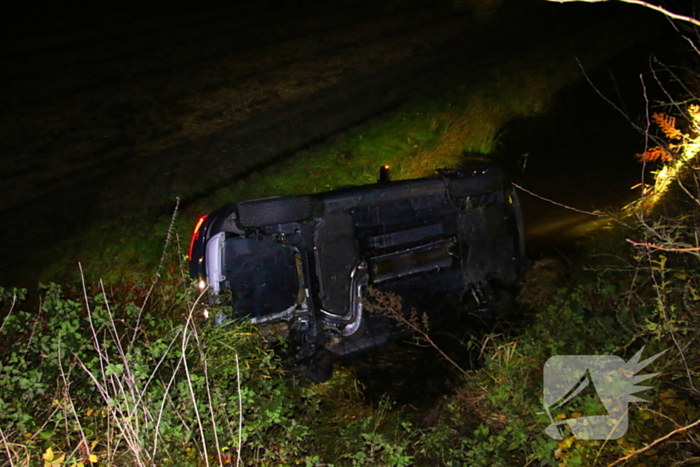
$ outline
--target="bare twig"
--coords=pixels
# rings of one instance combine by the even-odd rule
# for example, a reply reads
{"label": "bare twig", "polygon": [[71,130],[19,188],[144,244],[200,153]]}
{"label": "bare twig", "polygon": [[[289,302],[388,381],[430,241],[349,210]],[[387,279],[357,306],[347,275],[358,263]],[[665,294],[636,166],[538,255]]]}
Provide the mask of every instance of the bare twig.
{"label": "bare twig", "polygon": [[3,442],[3,446],[5,449],[8,459],[9,465],[12,467],[15,465],[13,459],[12,450],[11,452],[10,445],[12,443],[8,443],[8,442],[2,429],[0,427],[0,438],[1,436]]}
{"label": "bare twig", "polygon": [[[163,416],[165,412],[165,406],[169,396],[171,387],[172,387],[179,371],[182,360],[180,359],[172,372],[170,379],[163,392],[163,396],[160,404],[154,429],[153,432],[154,437],[153,440],[152,452],[151,457],[155,458],[157,452],[159,435],[160,433],[160,428]],[[176,335],[171,342],[167,350],[161,359],[161,363],[169,353],[171,348],[178,336]]]}
{"label": "bare twig", "polygon": [[160,272],[162,269],[172,237],[175,223],[179,210],[180,198],[177,197],[175,206],[168,229],[165,242],[159,263],[156,269],[153,281],[145,297],[140,309],[134,328],[134,332],[129,347],[133,346],[138,335],[141,319],[145,308],[156,285],[160,277]]}
{"label": "bare twig", "polygon": [[236,467],[239,467],[241,461],[242,439],[243,410],[242,399],[241,387],[240,380],[240,373],[239,358],[237,353],[235,356],[236,367],[237,383],[237,388],[239,407],[238,441]]}
{"label": "bare twig", "polygon": [[0,333],[1,333],[8,320],[12,314],[13,311],[17,301],[17,294],[13,292],[12,302],[10,306],[9,310],[7,314],[3,320],[2,325],[0,325]]}
{"label": "bare twig", "polygon": [[626,239],[627,242],[635,246],[640,246],[663,251],[672,252],[691,252],[700,251],[700,247],[678,248],[663,247],[659,245],[654,244],[645,242],[636,242],[630,239]]}
{"label": "bare twig", "polygon": [[681,427],[656,440],[643,448],[632,452],[626,456],[623,457],[608,465],[608,467],[613,467],[621,464],[627,461],[632,458],[637,456],[655,447],[674,436],[694,428],[700,425],[700,419],[689,425]]}
{"label": "bare twig", "polygon": [[[130,445],[135,455],[140,458],[144,450],[142,445],[142,441],[139,435],[141,431],[141,417],[137,416],[141,405],[136,382],[137,380],[132,371],[128,356],[129,350],[125,351],[121,343],[121,341],[104,287],[103,283],[100,279],[100,285],[104,303],[111,327],[110,331],[115,345],[115,349],[122,364],[124,375],[118,375],[114,373],[109,375],[113,393],[119,395],[123,400],[123,404],[116,405],[115,408],[119,413],[121,420],[125,421],[131,441]],[[148,418],[148,422],[152,422],[153,417],[145,406],[142,414]],[[146,459],[146,463],[152,462]]]}
{"label": "bare twig", "polygon": [[[156,457],[158,436],[160,432],[160,427],[165,410],[165,406],[169,396],[170,390],[174,383],[181,366],[186,356],[183,353],[180,357],[175,368],[172,372],[170,379],[164,389],[163,394],[158,413],[154,431],[154,441],[152,451],[152,458]],[[176,333],[153,372],[151,378],[154,376],[161,363],[163,362],[170,352],[170,350],[176,342],[179,337],[179,333],[182,332],[185,334],[184,330]],[[208,288],[207,288],[200,293],[191,306],[193,310],[198,304],[201,299],[207,292]]]}
{"label": "bare twig", "polygon": [[70,395],[70,385],[69,380],[64,370],[63,365],[61,351],[61,341],[59,336],[58,349],[57,348],[58,357],[58,364],[61,378],[64,386],[63,389],[65,399],[68,401],[70,409],[74,418],[80,434],[80,440],[76,450],[78,450],[81,445],[89,446],[84,430],[73,401]]}
{"label": "bare twig", "polygon": [[[576,60],[586,80],[590,85],[591,87],[596,93],[600,97],[614,109],[624,117],[634,129],[644,134],[644,130],[642,128],[629,118],[629,113],[623,108],[602,92],[594,83],[586,71],[582,63],[577,59]],[[617,85],[615,82],[615,87],[617,90]],[[641,85],[644,85],[643,81]]]}
{"label": "bare twig", "polygon": [[180,199],[178,196],[176,199],[176,203],[171,219],[166,236],[166,240],[163,249],[160,260],[155,273],[156,279],[160,276],[160,272],[162,269],[167,253],[167,251],[172,239],[172,235],[174,231],[174,226],[179,210]]}
{"label": "bare twig", "polygon": [[[210,414],[212,426],[211,428],[214,436],[214,441],[216,449],[217,457],[219,464],[224,464],[221,460],[221,448],[217,431],[216,417],[214,411],[215,405],[212,398],[211,390],[211,386],[208,369],[207,356],[204,351],[204,347],[201,342],[194,323],[193,322],[194,336],[195,340],[200,357],[205,380],[205,386],[207,394],[207,403]],[[205,451],[205,457],[207,454]]]}
{"label": "bare twig", "polygon": [[383,314],[392,318],[409,330],[417,334],[434,349],[439,352],[441,356],[464,375],[468,377],[468,373],[457,363],[452,359],[431,339],[426,330],[427,324],[425,314],[423,324],[419,324],[414,317],[408,318],[401,312],[402,304],[401,299],[395,294],[388,292],[383,292],[377,289],[369,288],[368,291],[370,297],[377,299],[381,303],[377,304],[367,301],[364,306],[368,311]]}
{"label": "bare twig", "polygon": [[693,457],[677,462],[672,465],[672,467],[681,467],[687,465],[698,465],[699,462],[700,464],[700,457]]}
{"label": "bare twig", "polygon": [[186,354],[189,338],[187,330],[190,328],[192,333],[196,338],[197,330],[193,320],[194,308],[196,307],[191,307],[183,330],[182,340],[181,355],[184,370],[186,376],[187,386],[191,400],[201,438],[202,446],[202,452],[206,466],[209,467],[209,461],[207,453],[207,447],[203,424],[197,402],[197,400],[192,383],[192,379],[188,363],[187,364]]}
{"label": "bare twig", "polygon": [[694,202],[700,206],[700,199],[692,194],[685,185],[680,178],[676,180],[678,184],[681,188]]}
{"label": "bare twig", "polygon": [[611,221],[628,228],[632,228],[631,226],[612,216],[599,212],[595,212],[587,211],[572,207],[558,202],[542,196],[535,193],[517,184],[513,183],[511,184],[516,187],[516,188],[530,195],[549,203],[563,208],[569,210],[579,213],[596,217],[601,219],[605,219]]}
{"label": "bare twig", "polygon": [[662,418],[671,423],[677,427],[681,427],[681,425],[672,418],[662,413],[652,409],[646,408],[640,408],[641,411],[651,413]]}
{"label": "bare twig", "polygon": [[[700,20],[687,16],[674,13],[662,7],[640,0],[617,0],[623,3],[638,5],[661,13],[669,18],[682,21],[687,22],[700,27]],[[605,2],[610,0],[548,0],[546,1],[561,3],[577,2],[592,3]]]}
{"label": "bare twig", "polygon": [[518,189],[530,195],[547,202],[572,211],[601,218],[605,218],[609,216],[598,212],[592,212],[578,209],[555,201],[537,194],[517,184],[513,183],[512,185]]}

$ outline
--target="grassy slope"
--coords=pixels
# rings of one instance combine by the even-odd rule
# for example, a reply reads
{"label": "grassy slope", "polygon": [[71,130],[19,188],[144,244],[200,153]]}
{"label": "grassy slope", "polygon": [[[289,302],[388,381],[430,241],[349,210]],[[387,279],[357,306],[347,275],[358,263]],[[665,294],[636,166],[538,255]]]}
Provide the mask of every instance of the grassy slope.
{"label": "grassy slope", "polygon": [[[323,191],[342,185],[372,183],[380,164],[391,164],[394,178],[409,178],[430,175],[436,168],[456,166],[465,162],[483,162],[496,147],[498,130],[513,116],[533,116],[546,107],[558,89],[583,77],[575,57],[588,67],[593,67],[631,44],[630,38],[622,35],[618,24],[610,22],[603,27],[601,23],[572,39],[563,31],[552,35],[551,42],[528,54],[514,59],[478,76],[465,77],[465,84],[429,101],[402,107],[396,111],[368,122],[305,151],[195,202],[190,202],[178,212],[176,230],[182,242],[187,242],[192,224],[197,217],[227,202],[248,198]],[[160,255],[161,246],[170,218],[163,218],[143,226],[132,220],[125,225],[123,220],[101,224],[58,246],[51,262],[41,275],[45,281],[59,277],[76,277],[75,261],[81,261],[89,277],[100,277],[110,282],[118,282],[127,277],[151,273]]]}
{"label": "grassy slope", "polygon": [[[424,417],[432,421],[418,424],[409,410],[391,410],[391,400],[369,407],[348,373],[341,370],[330,383],[309,388],[280,382],[273,362],[252,356],[245,360],[245,389],[258,391],[248,395],[246,426],[258,429],[260,437],[249,431],[249,461],[262,465],[302,464],[319,466],[329,462],[345,465],[500,465],[598,465],[619,457],[698,414],[691,398],[682,396],[685,370],[678,354],[663,369],[669,374],[653,405],[634,411],[629,435],[618,442],[577,442],[569,438],[558,444],[541,434],[547,420],[532,415],[541,409],[539,394],[542,366],[548,354],[615,352],[630,357],[626,344],[640,337],[655,341],[645,356],[669,344],[669,324],[676,328],[679,346],[692,343],[692,336],[683,331],[696,318],[662,302],[640,284],[639,271],[679,279],[660,282],[667,291],[686,296],[688,279],[680,263],[662,267],[657,259],[648,258],[635,264],[642,269],[615,267],[604,274],[597,270],[565,279],[565,273],[530,277],[529,284],[538,287],[524,296],[531,312],[502,334],[488,341],[486,365]],[[377,165],[390,162],[400,178],[425,175],[437,167],[456,165],[466,153],[486,154],[494,148],[498,129],[510,116],[535,114],[546,105],[554,90],[579,77],[578,67],[568,56],[556,61],[560,43],[505,66],[433,101],[403,109],[347,133],[181,209],[176,231],[186,239],[194,217],[227,201],[260,196],[320,191],[344,184],[372,182]],[[170,219],[164,218],[152,226],[105,224],[62,246],[63,255],[45,277],[68,277],[76,267],[64,258],[83,260],[91,276],[105,278],[113,284],[128,281],[138,297],[143,291],[133,284],[154,271]],[[198,463],[191,441],[174,447],[168,455],[181,465]],[[230,335],[215,335],[211,346],[222,354],[238,348]],[[222,370],[228,382],[231,377],[231,361],[211,361],[212,379]],[[16,439],[42,452],[47,445],[36,442],[33,432]],[[611,238],[606,255],[618,253],[621,238]],[[88,415],[86,428],[98,430],[99,416]],[[47,311],[65,312],[59,301],[48,301]],[[673,322],[659,320],[659,311],[674,311]],[[157,298],[155,309],[167,302],[167,289]],[[89,440],[104,442],[99,431],[93,431]],[[647,457],[637,465],[655,464],[656,459]],[[543,266],[545,272],[562,268],[553,264]],[[46,438],[60,446],[59,436]],[[8,446],[20,452],[21,444]],[[126,291],[118,292],[133,301]],[[45,339],[53,344],[51,333]]]}
{"label": "grassy slope", "polygon": [[104,24],[80,23],[65,31],[12,38],[7,45],[9,56],[2,73],[8,85],[0,89],[0,122],[0,152],[6,155],[0,162],[0,170],[23,181],[1,188],[0,209],[40,196],[69,179],[109,171],[110,162],[146,157],[154,152],[240,122],[280,104],[297,101],[354,75],[370,72],[399,62],[463,35],[465,16],[450,17],[455,13],[444,3],[438,7],[421,0],[410,0],[401,5],[381,1],[370,12],[363,0],[335,2],[335,10],[312,4],[302,8],[290,4],[269,12],[262,6],[250,6],[251,12],[231,4],[185,13],[177,11],[155,19],[117,18]]}

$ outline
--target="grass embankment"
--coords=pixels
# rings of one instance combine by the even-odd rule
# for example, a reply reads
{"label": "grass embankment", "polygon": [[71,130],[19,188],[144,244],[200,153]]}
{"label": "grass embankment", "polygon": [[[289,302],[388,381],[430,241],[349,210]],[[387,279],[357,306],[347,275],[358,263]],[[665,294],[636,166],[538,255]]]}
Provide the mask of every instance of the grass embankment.
{"label": "grass embankment", "polygon": [[215,1],[203,6],[169,4],[156,15],[155,4],[128,9],[101,19],[88,16],[55,17],[44,29],[27,19],[33,34],[14,24],[8,35],[7,56],[4,61],[0,134],[0,171],[17,183],[0,187],[0,210],[40,198],[60,187],[113,170],[115,164],[134,163],[162,150],[244,121],[286,103],[298,102],[353,76],[376,72],[456,41],[473,28],[466,15],[456,15],[449,1],[433,2],[422,0],[391,1],[337,0],[331,7],[321,2],[241,5]]}
{"label": "grass embankment", "polygon": [[[20,292],[2,290],[0,393],[0,455],[7,465],[169,465],[543,465],[603,465],[697,418],[694,383],[699,357],[691,344],[698,324],[697,265],[679,258],[620,253],[624,233],[611,233],[597,258],[614,258],[581,268],[552,262],[536,264],[526,281],[520,314],[482,342],[484,366],[469,372],[462,385],[427,411],[395,406],[389,398],[369,405],[350,371],[341,368],[327,384],[301,384],[283,370],[280,358],[268,349],[258,331],[243,322],[216,328],[200,318],[205,307],[193,293],[183,268],[181,239],[188,237],[193,218],[223,203],[241,198],[319,191],[345,184],[372,182],[379,163],[390,163],[399,178],[415,177],[493,151],[499,127],[513,115],[533,115],[545,107],[554,90],[581,76],[576,62],[555,59],[559,44],[534,56],[524,57],[434,101],[410,107],[365,125],[182,208],[161,263],[164,232],[169,232],[169,218],[147,226],[106,224],[61,247],[71,261],[46,271],[47,278],[76,273],[73,260],[80,260],[90,277],[106,277],[107,290],[88,278],[86,291],[61,293],[55,285],[45,290],[39,312],[24,312]],[[550,355],[614,353],[628,359],[643,342],[649,343],[644,356],[672,346],[662,363],[664,378],[653,381],[657,389],[645,394],[653,402],[641,410],[632,409],[629,433],[619,441],[577,441],[568,436],[557,444],[542,432],[550,421],[541,413],[542,367]],[[636,464],[659,465],[692,457],[699,449],[694,438],[680,434],[678,448],[654,452],[664,460],[640,461]],[[553,415],[562,419],[599,408],[593,400],[583,399]]]}
{"label": "grass embankment", "polygon": [[[636,232],[613,231],[598,239],[595,250],[567,265],[553,260],[536,263],[526,278],[519,313],[480,342],[483,366],[469,371],[452,393],[423,410],[395,404],[389,397],[369,404],[352,373],[341,366],[329,382],[315,386],[293,379],[256,329],[245,322],[214,326],[200,318],[205,306],[197,301],[187,277],[176,268],[162,270],[159,282],[90,293],[62,293],[54,285],[44,291],[40,312],[23,312],[20,294],[5,290],[0,295],[4,318],[0,326],[4,339],[0,377],[0,457],[7,465],[34,465],[42,455],[45,465],[345,465],[390,466],[423,465],[480,466],[505,465],[590,466],[608,464],[678,430],[668,443],[639,455],[631,465],[669,465],[692,458],[700,447],[693,433],[684,429],[700,418],[697,396],[698,353],[694,330],[700,325],[698,312],[700,276],[695,255],[621,252],[625,235],[644,235],[644,228]],[[668,347],[668,353],[643,373],[662,372],[649,383],[655,388],[639,395],[652,402],[629,407],[629,431],[619,440],[577,440],[565,431],[562,441],[551,440],[543,431],[549,424],[542,403],[543,366],[554,355],[618,355],[627,360],[645,344],[644,359]],[[550,412],[556,421],[606,413],[595,394],[589,392]],[[181,252],[175,248],[166,256],[166,264],[177,264]]]}
{"label": "grass embankment", "polygon": [[[656,112],[653,117],[663,136],[652,137],[660,145],[638,155],[644,163],[659,164],[659,151],[665,151],[664,163],[656,173],[656,183],[644,198],[622,210],[617,223],[588,241],[578,257],[568,258],[569,264],[548,258],[535,263],[527,273],[519,300],[521,316],[510,321],[500,333],[483,340],[484,367],[472,372],[454,396],[446,398],[440,420],[421,441],[439,447],[430,453],[447,465],[504,465],[603,466],[692,465],[698,463],[700,415],[699,395],[700,355],[695,341],[700,320],[700,274],[697,231],[700,225],[700,170],[697,165],[700,137],[700,114],[696,96],[691,96],[689,104],[671,106],[679,116]],[[558,405],[547,398],[547,366],[551,357],[568,355],[578,356],[613,355],[624,359],[624,369],[618,373],[603,371],[604,379],[590,365],[588,379],[571,399]],[[591,427],[585,416],[610,416],[614,419],[592,440],[578,434],[568,424]],[[565,423],[556,442],[543,433],[544,427]],[[614,409],[614,393],[623,398],[622,407]],[[626,428],[612,436],[618,423]],[[572,390],[578,376],[570,380]]]}
{"label": "grass embankment", "polygon": [[[630,44],[615,31],[606,36],[595,31],[588,37],[566,38],[479,75],[465,77],[465,84],[429,101],[407,106],[331,138],[325,142],[221,189],[206,198],[193,201],[187,199],[177,214],[176,231],[180,239],[188,239],[193,224],[198,217],[228,202],[250,198],[324,191],[343,185],[373,183],[380,164],[390,164],[393,178],[402,179],[430,175],[438,168],[453,167],[468,162],[485,162],[497,147],[499,130],[511,117],[536,115],[545,108],[560,88],[581,78],[581,71],[573,56],[577,57],[586,67],[594,67],[615,52],[609,44],[615,44],[622,49]],[[162,240],[171,219],[163,217],[158,220],[123,219],[98,225],[57,246],[54,253],[45,255],[53,263],[41,274],[41,279],[77,278],[76,261],[82,262],[87,275],[113,283],[140,273],[149,274],[157,263]]]}

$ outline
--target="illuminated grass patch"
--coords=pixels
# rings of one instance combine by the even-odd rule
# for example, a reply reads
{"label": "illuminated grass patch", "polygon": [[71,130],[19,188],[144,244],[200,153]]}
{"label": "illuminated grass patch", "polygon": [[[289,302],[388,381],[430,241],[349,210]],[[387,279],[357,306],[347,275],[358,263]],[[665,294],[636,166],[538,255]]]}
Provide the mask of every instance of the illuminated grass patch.
{"label": "illuminated grass patch", "polygon": [[[580,66],[574,57],[591,68],[632,43],[612,27],[608,37],[601,37],[599,30],[589,32],[591,37],[566,38],[525,55],[518,56],[476,76],[465,76],[464,84],[426,101],[410,104],[332,137],[324,142],[220,189],[205,198],[186,202],[179,213],[176,225],[182,244],[186,244],[192,227],[198,217],[228,202],[259,197],[319,192],[346,185],[374,183],[378,167],[388,163],[396,180],[432,175],[437,168],[454,167],[463,163],[485,163],[498,146],[498,132],[509,119],[518,116],[533,116],[545,110],[559,89],[583,78]],[[160,244],[170,221],[167,216],[155,222],[150,219],[128,219],[100,225],[57,247],[56,261],[43,272],[43,278],[75,276],[75,261],[83,261],[87,274],[113,281],[132,276],[138,271],[151,271],[159,258]],[[617,51],[610,47],[611,42],[618,45]],[[606,42],[609,47],[595,47]]]}

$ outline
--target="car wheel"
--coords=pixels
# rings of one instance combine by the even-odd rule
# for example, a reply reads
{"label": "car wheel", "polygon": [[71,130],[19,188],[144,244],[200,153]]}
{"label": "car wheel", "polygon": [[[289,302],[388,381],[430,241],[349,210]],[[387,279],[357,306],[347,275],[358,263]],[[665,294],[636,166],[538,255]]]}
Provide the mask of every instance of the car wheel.
{"label": "car wheel", "polygon": [[245,201],[238,203],[238,219],[241,225],[245,227],[260,227],[291,222],[297,222],[309,219],[314,216],[313,202],[312,198],[308,196],[296,196],[290,197],[282,196],[249,201]]}
{"label": "car wheel", "polygon": [[300,377],[308,379],[315,383],[321,383],[327,381],[332,377],[335,358],[330,352],[323,350],[319,350],[308,362],[301,363],[297,373]]}
{"label": "car wheel", "polygon": [[510,315],[516,308],[515,295],[513,289],[506,284],[496,283],[489,281],[484,281],[478,285],[472,288],[471,292],[464,297],[464,305],[465,309],[485,320],[489,320]]}
{"label": "car wheel", "polygon": [[494,292],[494,301],[487,306],[487,311],[486,315],[491,319],[496,318],[506,317],[512,314],[516,308],[516,303],[514,295],[509,290],[499,289]]}

